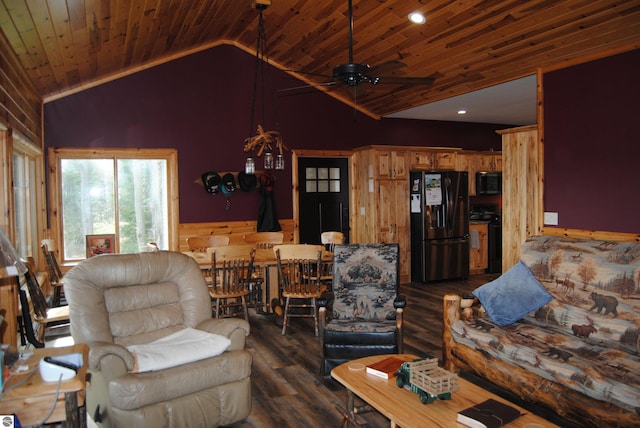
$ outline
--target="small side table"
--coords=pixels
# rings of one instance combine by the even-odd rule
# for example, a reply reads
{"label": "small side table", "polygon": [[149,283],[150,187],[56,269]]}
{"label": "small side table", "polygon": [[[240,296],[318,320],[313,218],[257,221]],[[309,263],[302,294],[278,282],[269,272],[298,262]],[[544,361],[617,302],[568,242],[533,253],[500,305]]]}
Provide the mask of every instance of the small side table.
{"label": "small side table", "polygon": [[[0,414],[16,414],[22,425],[38,425],[49,412],[55,399],[55,408],[51,416],[44,423],[49,423],[66,421],[68,427],[86,427],[86,414],[84,410],[84,405],[89,347],[84,344],[76,344],[72,346],[57,348],[40,348],[32,350],[33,354],[26,361],[18,360],[12,370],[11,375],[7,381],[4,390],[8,390],[13,385],[18,384],[31,375],[27,382],[9,391],[0,401]],[[40,375],[38,367],[40,360],[46,356],[66,355],[71,353],[81,353],[83,357],[83,365],[78,371],[75,377],[61,382],[44,382]],[[28,365],[28,370],[20,373],[14,373],[17,365]],[[59,385],[59,392],[56,398],[56,391]]]}

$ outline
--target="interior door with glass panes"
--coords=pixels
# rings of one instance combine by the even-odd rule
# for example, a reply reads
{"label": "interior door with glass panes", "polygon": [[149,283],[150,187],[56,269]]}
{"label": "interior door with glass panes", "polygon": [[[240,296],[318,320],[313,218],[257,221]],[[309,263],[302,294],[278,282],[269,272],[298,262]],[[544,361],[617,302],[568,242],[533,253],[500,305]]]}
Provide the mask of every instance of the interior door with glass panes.
{"label": "interior door with glass panes", "polygon": [[320,234],[325,231],[341,231],[345,237],[344,243],[349,242],[349,187],[348,158],[324,157],[317,158],[311,157],[298,157],[299,208],[299,220],[300,242],[317,244],[321,243]]}

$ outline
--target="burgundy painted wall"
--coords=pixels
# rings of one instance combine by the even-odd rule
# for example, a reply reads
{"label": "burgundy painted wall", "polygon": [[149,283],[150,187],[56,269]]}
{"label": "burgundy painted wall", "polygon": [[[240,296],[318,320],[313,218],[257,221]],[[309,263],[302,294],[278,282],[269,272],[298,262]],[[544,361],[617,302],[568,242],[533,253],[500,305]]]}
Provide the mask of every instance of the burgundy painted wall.
{"label": "burgundy painted wall", "polygon": [[544,92],[545,170],[544,210],[559,212],[559,227],[578,229],[640,233],[640,177],[638,173],[640,154],[640,139],[637,122],[640,118],[640,49],[599,60],[544,74],[543,79]]}
{"label": "burgundy painted wall", "polygon": [[[194,182],[206,171],[239,171],[243,167],[246,156],[241,149],[250,132],[250,117],[255,57],[231,46],[221,46],[158,66],[48,103],[44,107],[45,146],[49,147],[178,148],[179,169],[180,223],[243,220],[256,220],[258,210],[258,192],[243,193],[239,188],[231,198],[232,205],[230,211],[225,211],[225,198],[221,193],[212,196]],[[302,94],[278,91],[276,104],[281,132],[287,147],[297,149],[348,149],[371,144],[442,146],[479,150],[501,149],[501,140],[494,130],[510,127],[502,125],[391,119],[374,120],[361,113],[354,116],[354,110],[329,96],[314,89]],[[275,191],[276,204],[280,218],[292,218],[291,177],[290,151],[285,154],[286,170],[279,173]],[[273,67],[271,73],[275,89],[299,86],[300,82]],[[268,130],[275,129],[270,99],[267,95],[266,122],[259,120]],[[258,105],[257,118],[262,118]]]}

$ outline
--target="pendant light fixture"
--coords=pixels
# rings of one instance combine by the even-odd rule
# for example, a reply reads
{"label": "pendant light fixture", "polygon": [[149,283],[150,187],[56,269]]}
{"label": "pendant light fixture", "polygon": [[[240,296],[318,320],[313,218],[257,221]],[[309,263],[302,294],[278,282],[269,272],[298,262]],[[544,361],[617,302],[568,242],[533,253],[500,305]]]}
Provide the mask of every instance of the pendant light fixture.
{"label": "pendant light fixture", "polygon": [[[284,160],[283,151],[288,149],[283,142],[280,134],[272,82],[269,66],[269,61],[264,24],[263,11],[271,4],[271,0],[255,0],[255,8],[259,11],[258,33],[252,102],[250,129],[250,136],[256,128],[256,135],[245,139],[244,152],[248,153],[245,165],[245,174],[255,174],[255,161],[253,157],[254,150],[256,158],[264,155],[263,169],[268,170],[284,170]],[[258,96],[258,82],[260,78],[261,86],[260,91],[262,124],[265,124],[265,72],[267,76],[276,130],[272,131],[264,131],[263,125],[254,123],[256,103]],[[274,151],[278,152],[274,160]]]}

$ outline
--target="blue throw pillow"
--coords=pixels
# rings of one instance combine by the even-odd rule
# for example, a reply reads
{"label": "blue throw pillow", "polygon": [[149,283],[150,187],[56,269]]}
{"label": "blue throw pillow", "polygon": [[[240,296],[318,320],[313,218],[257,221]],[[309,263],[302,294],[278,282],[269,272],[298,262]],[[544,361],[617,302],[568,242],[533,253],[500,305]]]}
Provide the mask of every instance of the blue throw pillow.
{"label": "blue throw pillow", "polygon": [[472,292],[480,301],[492,321],[496,324],[501,326],[510,324],[550,302],[554,297],[541,285],[529,270],[525,264],[520,261],[508,271],[495,280],[476,289]]}

